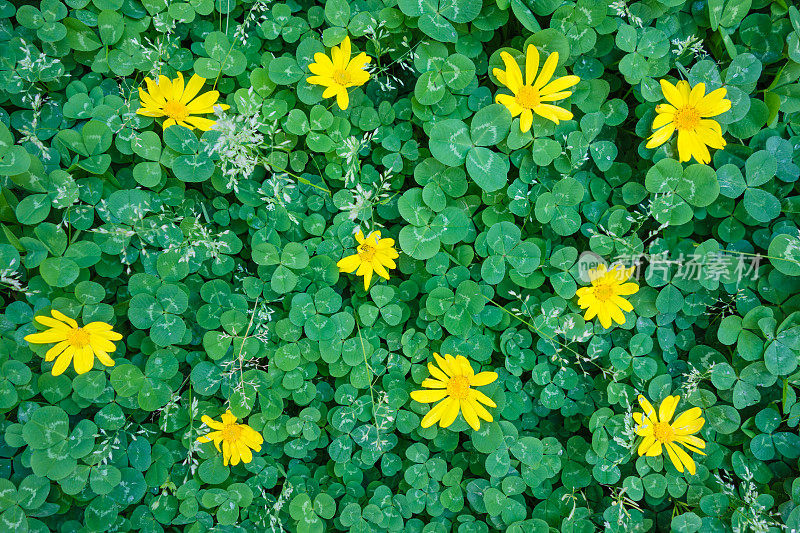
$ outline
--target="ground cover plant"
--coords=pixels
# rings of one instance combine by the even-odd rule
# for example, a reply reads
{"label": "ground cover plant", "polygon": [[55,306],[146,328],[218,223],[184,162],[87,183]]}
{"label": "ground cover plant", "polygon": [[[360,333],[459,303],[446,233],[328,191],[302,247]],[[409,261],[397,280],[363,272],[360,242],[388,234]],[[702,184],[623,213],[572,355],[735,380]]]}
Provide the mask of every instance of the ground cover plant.
{"label": "ground cover plant", "polygon": [[791,0],[332,0],[322,3],[304,0],[0,0],[0,531],[27,532],[484,532],[795,531],[800,527],[800,12]]}

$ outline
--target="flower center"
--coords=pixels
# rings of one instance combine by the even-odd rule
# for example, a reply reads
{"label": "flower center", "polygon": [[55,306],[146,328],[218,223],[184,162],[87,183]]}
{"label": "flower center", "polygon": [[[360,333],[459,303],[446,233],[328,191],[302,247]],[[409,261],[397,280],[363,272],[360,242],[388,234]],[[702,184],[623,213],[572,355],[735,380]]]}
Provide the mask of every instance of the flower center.
{"label": "flower center", "polygon": [[540,98],[539,91],[528,85],[523,85],[516,96],[517,103],[522,107],[526,109],[532,109],[540,104]]}
{"label": "flower center", "polygon": [[164,113],[169,117],[177,121],[182,121],[186,119],[189,115],[188,109],[185,105],[180,102],[176,100],[170,100],[165,103],[164,109]]}
{"label": "flower center", "polygon": [[447,385],[447,394],[458,399],[466,399],[470,390],[469,379],[465,376],[457,376],[450,379]]}
{"label": "flower center", "polygon": [[242,430],[239,424],[233,423],[224,425],[222,430],[223,440],[232,441],[238,440],[241,436]]}
{"label": "flower center", "polygon": [[670,424],[666,422],[659,422],[654,425],[654,436],[658,441],[663,443],[670,442],[673,440],[674,431]]}
{"label": "flower center", "polygon": [[606,301],[610,299],[614,296],[614,292],[611,285],[604,284],[606,285],[600,285],[594,288],[594,295],[598,300],[602,301]]}
{"label": "flower center", "polygon": [[674,116],[674,121],[675,127],[679,130],[692,130],[699,124],[700,118],[700,114],[694,106],[687,105],[678,109]]}
{"label": "flower center", "polygon": [[348,71],[343,69],[336,69],[333,74],[333,78],[336,83],[340,85],[345,86],[349,84],[351,80],[351,77]]}
{"label": "flower center", "polygon": [[362,260],[367,261],[372,261],[376,252],[376,248],[369,244],[364,243],[359,246],[358,254]]}
{"label": "flower center", "polygon": [[73,346],[77,348],[82,348],[85,346],[90,344],[89,339],[89,335],[86,331],[81,328],[74,328],[68,335],[67,341]]}

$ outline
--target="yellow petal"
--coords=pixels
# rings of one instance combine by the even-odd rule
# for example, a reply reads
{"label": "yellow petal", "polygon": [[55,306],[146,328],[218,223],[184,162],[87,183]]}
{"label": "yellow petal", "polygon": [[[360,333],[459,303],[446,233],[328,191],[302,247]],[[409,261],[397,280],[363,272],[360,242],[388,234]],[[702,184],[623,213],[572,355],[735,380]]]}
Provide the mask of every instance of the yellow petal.
{"label": "yellow petal", "polygon": [[540,95],[540,102],[551,102],[567,98],[573,94],[572,91],[563,91],[559,92],[551,93],[544,95]]}
{"label": "yellow petal", "polygon": [[470,389],[469,397],[474,399],[490,407],[495,408],[497,407],[496,403],[490,398],[486,395],[480,391],[476,389]]}
{"label": "yellow petal", "polygon": [[222,430],[224,426],[224,424],[220,422],[214,420],[210,417],[206,415],[201,416],[201,421],[209,427],[213,429]]}
{"label": "yellow petal", "polygon": [[337,104],[341,110],[346,110],[349,105],[349,97],[348,93],[346,89],[340,89],[336,94],[337,100]]}
{"label": "yellow petal", "polygon": [[607,301],[606,305],[610,316],[613,321],[621,325],[625,323],[625,318],[620,308]]}
{"label": "yellow petal", "polygon": [[463,375],[463,370],[460,365],[456,362],[455,358],[450,354],[445,354],[444,358],[448,366],[451,371],[451,376],[455,377]]}
{"label": "yellow petal", "polygon": [[452,402],[457,401],[452,398],[447,398],[433,407],[423,418],[421,422],[421,428],[427,428],[433,425],[441,419],[442,415]]}
{"label": "yellow petal", "polygon": [[92,345],[92,349],[94,354],[103,365],[107,367],[111,367],[115,366],[114,360],[109,356],[107,352],[99,349]]}
{"label": "yellow petal", "polygon": [[510,113],[512,117],[516,117],[518,115],[523,112],[524,108],[518,104],[515,97],[511,95],[505,94],[498,94],[495,98],[496,102],[506,107]]}
{"label": "yellow petal", "polygon": [[598,316],[600,322],[602,327],[606,329],[610,328],[613,322],[610,309],[608,307],[605,302],[601,302],[598,306],[597,310]]}
{"label": "yellow petal", "polygon": [[365,291],[369,291],[369,287],[373,274],[373,269],[371,263],[362,262],[355,274],[364,277],[364,287]]}
{"label": "yellow petal", "polygon": [[506,76],[505,72],[501,69],[497,68],[493,68],[492,72],[497,79],[500,84],[504,86],[508,87],[507,79]]}
{"label": "yellow petal", "polygon": [[609,301],[624,311],[629,312],[633,311],[633,306],[629,301],[622,298],[618,296],[613,296]]}
{"label": "yellow petal", "polygon": [[505,77],[506,81],[505,85],[515,93],[518,93],[520,88],[523,84],[522,80],[523,80],[521,71],[515,59],[507,52],[504,51],[500,53],[501,58],[505,65]]}
{"label": "yellow petal", "polygon": [[638,401],[644,412],[644,416],[650,419],[654,424],[659,422],[656,412],[652,405],[643,395],[638,395]]}
{"label": "yellow petal", "polygon": [[260,451],[264,440],[260,433],[256,431],[249,426],[245,425],[242,425],[242,433],[241,435],[242,441],[255,451]]}
{"label": "yellow petal", "polygon": [[435,379],[429,378],[425,378],[421,384],[421,386],[429,388],[438,389],[443,389],[447,387],[447,385],[445,382]]}
{"label": "yellow petal", "polygon": [[662,454],[663,450],[661,442],[657,441],[648,448],[645,455],[651,457],[658,456]]}
{"label": "yellow petal", "polygon": [[550,54],[542,67],[542,69],[533,86],[534,89],[541,90],[551,79],[557,67],[559,58],[558,52],[554,52]]}
{"label": "yellow petal", "polygon": [[544,86],[540,91],[541,94],[546,94],[557,93],[573,86],[580,82],[580,77],[573,75],[569,75],[560,77]]}
{"label": "yellow petal", "polygon": [[667,396],[661,403],[659,407],[659,420],[662,422],[669,423],[673,416],[676,408],[681,397],[676,395],[674,396]]}
{"label": "yellow petal", "polygon": [[673,423],[673,427],[682,426],[689,423],[693,422],[702,416],[702,410],[698,407],[693,407],[679,415]]}
{"label": "yellow petal", "polygon": [[315,85],[319,85],[327,88],[333,86],[337,85],[333,79],[328,77],[318,76],[310,76],[305,79],[310,84]]}
{"label": "yellow petal", "polygon": [[692,136],[691,132],[684,130],[678,130],[678,143],[679,161],[684,162],[688,161],[692,158],[693,150],[693,146],[691,136]]}
{"label": "yellow petal", "polygon": [[645,455],[650,448],[656,441],[654,436],[650,435],[644,437],[638,448],[637,452],[639,456]]}
{"label": "yellow petal", "polygon": [[357,269],[361,263],[361,259],[358,254],[354,254],[341,259],[337,264],[337,266],[341,272],[351,273]]}
{"label": "yellow petal", "polygon": [[186,105],[189,112],[193,114],[200,114],[213,112],[213,106],[218,100],[220,95],[219,92],[214,90],[205,93],[198,96],[187,104]]}
{"label": "yellow petal", "polygon": [[55,309],[51,309],[51,315],[56,319],[66,323],[73,328],[79,328],[78,324],[75,320],[68,316]]}
{"label": "yellow petal", "polygon": [[541,104],[533,108],[534,112],[539,115],[558,124],[561,120],[570,120],[574,117],[572,113],[560,107],[549,104]]}
{"label": "yellow petal", "polygon": [[172,85],[173,92],[172,95],[172,99],[179,101],[182,97],[184,90],[184,78],[181,72],[177,72],[177,77],[173,80]]}
{"label": "yellow petal", "polygon": [[693,435],[678,435],[674,437],[675,441],[691,447],[703,449],[706,447],[706,443],[701,439]]}
{"label": "yellow petal", "polygon": [[689,97],[689,104],[692,106],[697,106],[703,98],[705,94],[705,85],[702,81],[692,88]]}
{"label": "yellow petal", "polygon": [[63,374],[65,370],[69,367],[76,350],[73,346],[68,346],[61,355],[58,356],[53,367],[52,372],[52,376],[57,376]]}
{"label": "yellow petal", "polygon": [[166,101],[163,95],[161,90],[154,80],[149,78],[145,78],[145,82],[147,86],[148,90],[147,92],[158,105],[162,106],[166,104]]}
{"label": "yellow petal", "polygon": [[410,395],[412,399],[420,403],[430,403],[437,402],[445,398],[448,394],[446,390],[442,389],[436,389],[432,390],[422,390],[412,391]]}
{"label": "yellow petal", "polygon": [[159,75],[158,80],[158,88],[161,95],[167,100],[171,100],[173,95],[173,86],[172,82],[168,77],[163,75]]}
{"label": "yellow petal", "polygon": [[456,369],[451,368],[449,364],[445,358],[440,356],[439,354],[434,352],[433,355],[436,362],[439,368],[441,368],[444,373],[447,374],[448,378],[456,375]]}
{"label": "yellow petal", "polygon": [[364,70],[365,65],[369,63],[371,59],[366,53],[362,52],[350,60],[346,68],[347,71],[353,76]]}
{"label": "yellow petal", "polygon": [[[229,463],[229,462],[233,464],[232,461],[233,458],[232,455],[231,443],[227,440],[223,440],[222,443],[223,463],[226,467]],[[238,455],[237,457],[237,463],[238,461]]]}
{"label": "yellow petal", "polygon": [[91,347],[87,345],[77,349],[74,358],[74,367],[77,374],[84,374],[88,372],[93,368],[94,362],[94,356]]}
{"label": "yellow petal", "polygon": [[201,117],[194,116],[190,116],[186,118],[186,122],[191,125],[202,131],[210,131],[216,122],[217,121]]}
{"label": "yellow petal", "polygon": [[380,262],[377,258],[373,258],[372,265],[374,271],[381,277],[389,281],[390,277],[388,272],[386,269]]}
{"label": "yellow petal", "polygon": [[[683,465],[684,465],[691,475],[696,475],[696,466],[694,460],[682,449],[677,445],[673,443],[670,443],[666,446],[673,451]],[[683,471],[683,468],[678,470]]]}
{"label": "yellow petal", "polygon": [[664,447],[666,448],[669,457],[672,463],[679,472],[684,472],[684,468],[682,464],[678,455],[676,454],[675,449],[676,448],[673,444],[669,443],[665,443]]}
{"label": "yellow petal", "polygon": [[490,372],[481,372],[477,374],[470,379],[470,386],[483,386],[492,383],[498,379],[498,374],[495,372]]}
{"label": "yellow petal", "polygon": [[659,80],[665,98],[669,103],[677,108],[681,108],[687,103],[677,88],[665,79]]}
{"label": "yellow petal", "polygon": [[478,417],[489,422],[493,421],[492,415],[479,403],[472,397],[468,397],[466,400],[475,412]]}
{"label": "yellow petal", "polygon": [[703,427],[705,420],[702,418],[698,418],[698,419],[679,425],[675,422],[672,427],[676,435],[684,436],[692,434],[698,432]]}
{"label": "yellow petal", "polygon": [[631,295],[638,292],[639,288],[638,284],[632,282],[630,283],[625,283],[618,286],[615,292],[619,296],[624,296]]}
{"label": "yellow petal", "polygon": [[49,362],[53,360],[65,350],[70,344],[67,340],[60,342],[48,350],[45,355],[45,361]]}
{"label": "yellow petal", "polygon": [[206,81],[206,79],[194,73],[183,90],[180,100],[180,103],[187,104],[199,93]]}
{"label": "yellow petal", "polygon": [[431,375],[438,380],[445,383],[449,381],[450,377],[436,366],[432,363],[428,363],[428,369]]}
{"label": "yellow petal", "polygon": [[523,133],[529,132],[532,126],[533,115],[530,109],[524,109],[520,115],[520,131]]}
{"label": "yellow petal", "polygon": [[676,87],[678,91],[683,99],[683,101],[688,103],[691,90],[689,83],[685,80],[681,80],[676,83]]}
{"label": "yellow petal", "polygon": [[[339,47],[339,61],[337,65],[340,69],[345,69],[349,61],[352,54],[351,42],[349,36],[346,36],[342,42]],[[334,61],[335,65],[338,62]]]}
{"label": "yellow petal", "polygon": [[671,123],[657,130],[651,135],[646,144],[646,148],[651,149],[656,148],[660,146],[669,140],[675,130],[674,124]]}
{"label": "yellow petal", "polygon": [[726,92],[726,88],[720,88],[706,95],[699,103],[697,107],[698,111],[702,117],[710,117],[719,115],[729,110],[732,104],[731,101],[725,98]]}
{"label": "yellow petal", "polygon": [[673,122],[674,118],[674,114],[668,113],[657,113],[652,125],[652,128],[654,131]]}
{"label": "yellow petal", "polygon": [[30,334],[24,337],[24,340],[36,344],[42,344],[59,342],[63,341],[67,338],[67,334],[65,330],[50,329],[38,333]]}
{"label": "yellow petal", "polygon": [[526,59],[526,85],[530,85],[532,84],[538,70],[539,62],[540,58],[538,50],[533,44],[529,44],[527,48]]}
{"label": "yellow petal", "polygon": [[242,462],[247,463],[251,462],[253,457],[252,453],[249,447],[245,443],[241,441],[237,443],[236,447]]}
{"label": "yellow petal", "polygon": [[480,428],[480,422],[476,412],[472,406],[471,402],[465,399],[460,401],[460,406],[461,412],[463,416],[467,423],[471,426],[473,430],[478,431]]}
{"label": "yellow petal", "polygon": [[462,355],[457,355],[455,359],[457,364],[461,367],[462,375],[472,378],[474,375],[474,371],[472,367],[467,358]]}
{"label": "yellow petal", "polygon": [[456,399],[452,399],[452,400],[442,415],[442,418],[440,422],[440,427],[446,428],[450,426],[454,422],[458,415],[460,408],[460,402]]}

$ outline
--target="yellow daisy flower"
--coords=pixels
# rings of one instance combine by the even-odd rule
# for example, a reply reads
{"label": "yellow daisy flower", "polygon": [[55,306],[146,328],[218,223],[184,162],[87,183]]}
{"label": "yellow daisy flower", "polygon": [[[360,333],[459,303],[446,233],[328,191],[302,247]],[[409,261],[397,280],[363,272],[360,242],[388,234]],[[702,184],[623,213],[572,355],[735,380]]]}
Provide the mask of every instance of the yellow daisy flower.
{"label": "yellow daisy flower", "polygon": [[576,293],[579,298],[578,303],[581,309],[587,309],[583,319],[590,320],[598,315],[601,325],[605,328],[609,328],[612,324],[612,320],[620,325],[625,323],[625,317],[622,311],[631,312],[633,308],[629,301],[621,297],[635,294],[639,289],[638,283],[623,283],[632,275],[634,268],[627,269],[620,265],[616,265],[609,269],[602,264],[596,268],[588,271],[592,286],[579,288]]}
{"label": "yellow daisy flower", "polygon": [[335,96],[340,109],[345,110],[349,105],[348,88],[365,84],[370,79],[370,74],[365,69],[366,64],[372,60],[363,51],[351,60],[351,43],[348,35],[339,46],[332,46],[330,58],[322,53],[316,53],[314,57],[315,62],[307,66],[313,75],[306,78],[307,83],[324,86],[323,98],[329,98]]}
{"label": "yellow daisy flower", "polygon": [[559,60],[559,54],[554,52],[548,56],[537,78],[536,76],[540,59],[538,50],[532,44],[527,47],[524,84],[521,71],[515,59],[507,52],[503,51],[500,55],[506,67],[505,71],[497,68],[493,69],[493,73],[500,83],[512,91],[513,95],[501,94],[496,95],[496,102],[505,106],[513,117],[520,116],[520,129],[523,133],[531,130],[533,112],[558,124],[560,120],[569,120],[573,117],[572,113],[560,107],[546,103],[563,99],[572,95],[572,91],[565,90],[577,84],[581,79],[574,75],[559,77],[551,81]]}
{"label": "yellow daisy flower", "polygon": [[394,248],[394,239],[388,238],[382,239],[380,231],[373,231],[365,238],[361,230],[354,235],[358,243],[357,253],[341,259],[337,264],[340,272],[351,273],[355,271],[356,275],[363,276],[365,290],[369,290],[369,286],[374,272],[388,281],[390,277],[387,269],[393,269],[397,267],[393,259],[400,257]]}
{"label": "yellow daisy flower", "polygon": [[112,341],[122,340],[122,335],[112,330],[112,326],[104,322],[92,322],[82,327],[73,319],[54,309],[49,316],[36,316],[34,320],[50,328],[44,331],[28,335],[23,339],[34,344],[57,343],[45,353],[45,361],[51,361],[56,360],[52,370],[52,375],[57,376],[63,374],[74,358],[74,369],[79,374],[84,374],[93,368],[95,355],[104,366],[110,367],[116,364],[107,353],[115,351],[116,347]]}
{"label": "yellow daisy flower", "polygon": [[646,148],[656,148],[669,140],[674,131],[678,130],[677,141],[680,162],[688,161],[693,157],[700,163],[707,164],[712,160],[708,148],[722,149],[726,144],[719,123],[708,118],[722,114],[731,108],[731,101],[725,98],[726,88],[719,88],[705,95],[705,83],[699,83],[692,88],[687,81],[680,80],[675,86],[663,79],[660,82],[663,94],[668,103],[656,106],[656,116],[652,125],[654,132],[648,139]]}
{"label": "yellow daisy flower", "polygon": [[228,409],[221,417],[221,423],[204,414],[201,418],[202,422],[213,430],[205,435],[198,437],[197,441],[202,443],[213,442],[217,450],[223,454],[224,466],[230,464],[235,467],[240,462],[247,463],[251,462],[253,457],[251,450],[260,451],[264,438],[247,424],[236,424],[237,419]]}
{"label": "yellow daisy flower", "polygon": [[214,89],[197,96],[207,79],[194,74],[188,83],[184,84],[184,77],[180,71],[175,79],[171,80],[163,75],[159,75],[158,82],[146,77],[147,92],[140,87],[139,92],[141,107],[137,110],[138,114],[150,117],[168,117],[163,124],[164,129],[176,124],[191,129],[197,128],[203,131],[208,131],[216,122],[212,120],[192,115],[213,113],[215,104],[225,111],[230,108],[227,104],[216,104],[221,94]]}
{"label": "yellow daisy flower", "polygon": [[689,450],[705,455],[700,449],[705,447],[705,441],[693,435],[703,427],[705,421],[701,416],[702,412],[700,408],[694,407],[684,412],[670,424],[681,396],[667,396],[661,403],[657,414],[651,403],[643,396],[639,395],[638,400],[645,413],[634,413],[633,418],[637,425],[635,429],[637,435],[644,437],[638,448],[638,455],[656,456],[661,455],[665,447],[669,457],[676,469],[680,472],[684,472],[684,465],[691,475],[696,474],[696,466],[694,461],[678,444],[682,445]]}
{"label": "yellow daisy flower", "polygon": [[497,372],[481,372],[476,375],[468,360],[462,355],[453,356],[447,353],[443,358],[437,353],[433,353],[438,366],[428,362],[428,368],[432,378],[426,378],[421,384],[429,390],[419,390],[411,392],[411,399],[421,403],[429,403],[442,401],[429,410],[420,423],[422,428],[427,428],[438,422],[441,427],[445,428],[450,426],[461,412],[467,423],[476,431],[480,428],[480,418],[488,422],[494,421],[492,416],[481,404],[494,408],[498,406],[488,396],[473,387],[488,385],[498,378]]}

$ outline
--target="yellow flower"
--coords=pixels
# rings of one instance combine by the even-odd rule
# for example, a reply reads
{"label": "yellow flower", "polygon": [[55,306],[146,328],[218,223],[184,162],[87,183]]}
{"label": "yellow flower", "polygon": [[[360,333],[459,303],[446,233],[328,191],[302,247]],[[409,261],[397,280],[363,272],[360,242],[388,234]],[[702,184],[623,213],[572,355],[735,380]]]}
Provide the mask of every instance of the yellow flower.
{"label": "yellow flower", "polygon": [[329,98],[335,96],[340,109],[345,110],[349,104],[348,88],[365,84],[370,77],[364,66],[372,60],[363,51],[351,60],[351,43],[348,35],[339,46],[332,46],[330,58],[322,53],[316,53],[314,57],[315,62],[307,66],[313,75],[306,78],[308,83],[327,87],[323,93],[323,98]]}
{"label": "yellow flower", "polygon": [[37,344],[57,343],[45,353],[45,361],[51,361],[56,360],[52,370],[52,375],[57,376],[62,374],[74,359],[74,369],[79,374],[84,374],[93,368],[95,355],[104,366],[110,367],[116,364],[107,353],[115,351],[116,347],[112,341],[122,340],[122,335],[112,330],[112,326],[104,322],[92,322],[82,327],[73,319],[54,309],[50,311],[53,318],[46,316],[36,316],[35,320],[49,328],[41,332],[27,335],[24,339],[30,343]]}
{"label": "yellow flower", "polygon": [[237,418],[228,410],[221,417],[221,423],[204,414],[201,418],[202,422],[215,431],[210,432],[203,436],[198,437],[197,441],[202,443],[213,442],[218,451],[222,452],[224,465],[230,464],[235,467],[240,462],[247,463],[251,462],[253,457],[251,450],[260,451],[264,438],[247,424],[236,424]]}
{"label": "yellow flower", "polygon": [[214,113],[214,106],[218,105],[222,110],[227,110],[231,106],[216,103],[220,95],[218,91],[214,90],[198,95],[206,79],[194,74],[185,86],[182,73],[178,71],[176,79],[172,80],[160,74],[158,83],[149,78],[145,78],[147,91],[139,87],[139,95],[142,107],[137,110],[138,114],[150,117],[168,117],[163,124],[164,129],[176,124],[191,129],[195,127],[203,131],[208,131],[216,121],[205,118],[191,115]]}
{"label": "yellow flower", "polygon": [[597,268],[589,270],[588,274],[591,281],[592,286],[579,288],[576,293],[579,297],[578,302],[581,309],[587,309],[583,319],[590,320],[598,315],[601,325],[605,328],[609,328],[612,324],[612,320],[619,324],[625,324],[625,317],[622,311],[630,312],[634,308],[623,296],[632,295],[640,289],[636,283],[623,283],[633,274],[634,268],[626,269],[620,265],[616,265],[609,269],[601,263]]}
{"label": "yellow flower", "polygon": [[507,52],[503,51],[500,55],[506,67],[506,71],[496,68],[492,72],[500,83],[512,91],[513,95],[501,94],[496,95],[496,102],[505,106],[514,118],[520,114],[520,129],[523,133],[531,130],[533,112],[558,124],[560,120],[569,120],[573,117],[572,113],[560,107],[546,103],[563,99],[572,95],[572,91],[564,90],[577,84],[581,80],[578,76],[570,75],[557,78],[551,81],[558,63],[559,54],[554,52],[548,56],[537,78],[536,75],[540,60],[538,51],[533,44],[527,46],[525,82],[523,83],[522,73],[515,59]]}
{"label": "yellow flower", "polygon": [[663,79],[660,82],[663,94],[668,103],[656,106],[657,115],[652,126],[655,132],[649,137],[646,148],[656,148],[669,140],[675,130],[678,130],[677,141],[680,162],[688,161],[693,157],[700,163],[708,164],[711,160],[708,148],[722,149],[726,145],[719,123],[708,118],[722,114],[731,108],[731,101],[725,98],[726,88],[718,88],[705,96],[705,83],[699,83],[691,88],[687,81],[680,80],[676,86]]}
{"label": "yellow flower", "polygon": [[442,428],[449,427],[456,419],[460,411],[468,424],[476,431],[480,428],[479,418],[489,422],[493,422],[493,417],[480,403],[494,408],[498,406],[486,395],[473,387],[488,385],[499,377],[496,372],[482,372],[475,374],[469,361],[462,355],[453,356],[446,353],[443,359],[437,352],[433,356],[440,367],[428,362],[428,368],[432,378],[426,378],[421,385],[431,390],[419,390],[411,392],[411,398],[420,403],[428,403],[442,401],[429,410],[420,423],[422,428],[427,428],[438,422]]}
{"label": "yellow flower", "polygon": [[357,253],[341,259],[337,264],[340,272],[352,273],[354,270],[357,275],[363,276],[365,290],[369,290],[369,286],[374,272],[388,281],[390,277],[387,268],[392,269],[397,268],[393,259],[400,257],[394,248],[394,239],[388,238],[382,240],[380,231],[373,231],[365,238],[360,229],[355,236],[358,242]]}
{"label": "yellow flower", "polygon": [[700,408],[694,407],[682,413],[670,424],[681,396],[667,396],[661,403],[657,414],[650,402],[645,397],[640,395],[638,400],[645,413],[634,413],[633,418],[637,425],[635,429],[637,435],[644,437],[638,448],[638,455],[656,456],[661,455],[665,447],[669,457],[676,469],[680,472],[684,472],[684,465],[692,476],[696,473],[695,462],[678,444],[683,446],[692,451],[705,455],[699,448],[705,448],[705,441],[693,435],[703,427],[704,420],[701,416],[702,412]]}

